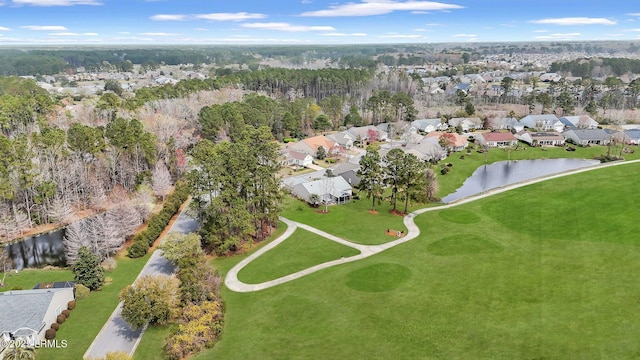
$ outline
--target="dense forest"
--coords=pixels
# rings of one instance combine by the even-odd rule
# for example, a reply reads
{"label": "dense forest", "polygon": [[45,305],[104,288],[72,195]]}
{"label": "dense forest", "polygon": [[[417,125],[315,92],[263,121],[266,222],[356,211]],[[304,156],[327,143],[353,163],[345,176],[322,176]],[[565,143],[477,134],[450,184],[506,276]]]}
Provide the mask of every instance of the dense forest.
{"label": "dense forest", "polygon": [[623,58],[593,58],[589,59],[578,59],[570,61],[558,61],[551,64],[550,72],[569,73],[573,76],[578,77],[599,77],[612,75],[619,76],[629,73],[640,74],[640,60]]}

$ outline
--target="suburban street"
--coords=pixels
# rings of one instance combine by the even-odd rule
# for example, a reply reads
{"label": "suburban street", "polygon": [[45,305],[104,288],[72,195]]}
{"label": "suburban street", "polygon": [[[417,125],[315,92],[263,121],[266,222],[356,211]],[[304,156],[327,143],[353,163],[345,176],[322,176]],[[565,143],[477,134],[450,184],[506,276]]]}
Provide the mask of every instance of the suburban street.
{"label": "suburban street", "polygon": [[[84,359],[102,358],[109,352],[121,351],[133,355],[137,346],[143,335],[143,330],[134,331],[121,316],[122,306],[120,302],[114,311],[84,355]],[[171,275],[174,271],[173,265],[161,255],[161,251],[154,251],[137,278],[147,275]],[[185,214],[184,209],[171,227],[168,233],[188,233],[197,230],[198,224],[195,220]]]}

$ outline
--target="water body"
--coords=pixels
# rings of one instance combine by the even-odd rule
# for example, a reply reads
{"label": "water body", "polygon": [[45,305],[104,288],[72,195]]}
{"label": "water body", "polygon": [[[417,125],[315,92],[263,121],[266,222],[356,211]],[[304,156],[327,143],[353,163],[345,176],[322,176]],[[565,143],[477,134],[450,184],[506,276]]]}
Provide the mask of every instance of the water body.
{"label": "water body", "polygon": [[14,260],[17,269],[40,267],[48,265],[59,266],[66,266],[63,241],[64,229],[59,229],[51,232],[27,237],[22,240],[13,243],[6,246],[5,249],[10,257]]}
{"label": "water body", "polygon": [[503,161],[480,167],[464,182],[462,186],[453,193],[446,196],[441,201],[447,203],[484,192],[489,190],[524,181],[576,169],[592,166],[601,163],[597,160],[575,159],[539,159],[531,160]]}

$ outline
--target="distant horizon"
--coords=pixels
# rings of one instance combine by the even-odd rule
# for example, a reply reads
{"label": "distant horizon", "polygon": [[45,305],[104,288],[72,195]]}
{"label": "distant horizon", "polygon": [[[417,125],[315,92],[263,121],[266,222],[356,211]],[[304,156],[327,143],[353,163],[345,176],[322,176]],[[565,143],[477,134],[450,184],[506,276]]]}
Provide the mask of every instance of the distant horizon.
{"label": "distant horizon", "polygon": [[640,41],[640,4],[625,0],[598,1],[556,0],[454,0],[441,2],[416,0],[286,0],[270,2],[254,0],[204,3],[194,0],[0,0],[0,46],[163,46],[192,45],[207,46],[306,45],[313,46],[413,44],[544,42],[573,41]]}

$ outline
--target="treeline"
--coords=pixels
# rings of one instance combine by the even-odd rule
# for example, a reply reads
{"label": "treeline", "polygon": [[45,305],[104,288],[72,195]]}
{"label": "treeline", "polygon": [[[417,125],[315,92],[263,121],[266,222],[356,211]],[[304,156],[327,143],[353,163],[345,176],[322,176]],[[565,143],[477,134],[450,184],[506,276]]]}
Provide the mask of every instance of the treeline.
{"label": "treeline", "polygon": [[620,76],[624,74],[631,73],[636,74],[640,73],[640,60],[636,59],[618,58],[595,58],[591,59],[578,59],[570,61],[558,61],[551,64],[550,72],[567,73],[571,73],[572,76],[581,77],[602,77],[611,75]]}
{"label": "treeline", "polygon": [[[1,79],[0,84],[0,122],[2,129],[0,142],[0,236],[12,237],[38,224],[55,223],[68,223],[74,211],[86,209],[103,210],[111,203],[115,203],[136,193],[145,191],[139,185],[146,184],[166,187],[165,184],[151,184],[157,168],[157,161],[166,162],[174,179],[178,176],[177,159],[171,144],[160,144],[155,135],[145,130],[141,122],[135,119],[113,118],[105,126],[97,127],[74,123],[65,129],[49,125],[45,117],[53,102],[46,94],[31,95],[32,80]],[[19,95],[9,95],[7,91]]]}
{"label": "treeline", "polygon": [[319,101],[326,97],[333,95],[357,97],[358,93],[371,78],[373,74],[372,71],[347,69],[328,69],[312,70],[304,69],[294,70],[278,68],[272,68],[253,72],[240,72],[218,79],[220,85],[242,84],[244,89],[252,91],[265,91],[269,94],[288,94],[291,90],[300,91],[299,96],[314,98]]}

